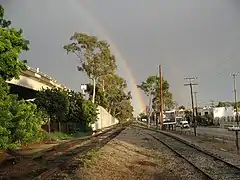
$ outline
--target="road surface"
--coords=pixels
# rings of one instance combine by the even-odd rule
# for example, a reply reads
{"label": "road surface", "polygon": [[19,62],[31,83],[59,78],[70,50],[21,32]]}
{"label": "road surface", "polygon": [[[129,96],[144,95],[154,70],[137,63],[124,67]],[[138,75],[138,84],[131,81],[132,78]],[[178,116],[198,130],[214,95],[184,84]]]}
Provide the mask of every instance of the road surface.
{"label": "road surface", "polygon": [[[229,138],[234,138],[235,136],[235,132],[233,131],[229,131],[226,129],[217,128],[203,127],[197,127],[197,132],[203,134],[203,133],[211,136],[221,136]],[[194,132],[194,130],[195,129],[191,128],[191,131]]]}

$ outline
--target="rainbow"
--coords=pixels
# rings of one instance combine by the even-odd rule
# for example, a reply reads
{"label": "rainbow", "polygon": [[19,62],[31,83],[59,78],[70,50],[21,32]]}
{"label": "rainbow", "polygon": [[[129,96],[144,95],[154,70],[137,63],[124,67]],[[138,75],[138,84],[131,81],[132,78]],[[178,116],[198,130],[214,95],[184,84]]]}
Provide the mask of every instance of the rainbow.
{"label": "rainbow", "polygon": [[106,40],[107,40],[110,45],[114,55],[116,56],[116,59],[121,61],[121,64],[124,70],[125,74],[127,78],[127,82],[130,87],[127,87],[131,90],[132,94],[132,103],[134,107],[134,114],[136,115],[145,110],[145,103],[143,99],[140,91],[137,87],[137,81],[133,75],[127,63],[127,61],[122,55],[119,50],[117,46],[111,39],[109,36],[110,33],[104,28],[102,24],[100,24],[96,17],[88,10],[87,6],[84,1],[77,0],[82,8],[81,9],[86,16],[86,17],[88,20],[102,37]]}

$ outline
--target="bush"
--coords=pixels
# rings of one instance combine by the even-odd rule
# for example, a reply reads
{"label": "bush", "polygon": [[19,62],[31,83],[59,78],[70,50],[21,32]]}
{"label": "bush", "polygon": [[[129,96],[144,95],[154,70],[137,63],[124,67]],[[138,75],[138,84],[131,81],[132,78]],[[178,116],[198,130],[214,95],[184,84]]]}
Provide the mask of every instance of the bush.
{"label": "bush", "polygon": [[11,128],[12,140],[12,142],[18,142],[21,144],[26,144],[41,140],[40,135],[41,131],[41,127],[43,123],[42,113],[38,110],[36,105],[35,104],[27,103],[26,102],[22,100],[23,101],[13,101],[13,104],[11,108],[11,111],[13,115],[13,119],[12,120],[13,124],[13,128]]}
{"label": "bush", "polygon": [[78,92],[70,91],[70,92],[60,89],[46,89],[37,93],[37,96],[35,100],[36,105],[42,110],[51,118],[51,122],[67,122],[72,123],[77,125],[71,131],[71,133],[76,133],[77,131],[90,132],[91,132],[91,127],[90,125],[96,121],[98,113],[97,112],[97,106],[90,101],[86,100],[82,94]]}
{"label": "bush", "polygon": [[85,99],[81,93],[77,93],[77,92],[72,91],[68,93],[68,98],[70,106],[69,107],[69,111],[67,115],[66,116],[67,121],[70,122],[81,124],[81,127],[76,127],[78,130],[86,132],[91,132],[91,130],[92,130],[90,125],[96,121],[97,119],[98,112],[97,111],[97,106],[90,101]]}
{"label": "bush", "polygon": [[36,105],[30,103],[26,103],[24,100],[18,101],[16,96],[9,94],[9,88],[6,82],[0,77],[0,149],[12,148],[20,145],[29,143],[37,141],[41,138],[41,125],[43,124],[42,117],[42,113],[37,109]]}

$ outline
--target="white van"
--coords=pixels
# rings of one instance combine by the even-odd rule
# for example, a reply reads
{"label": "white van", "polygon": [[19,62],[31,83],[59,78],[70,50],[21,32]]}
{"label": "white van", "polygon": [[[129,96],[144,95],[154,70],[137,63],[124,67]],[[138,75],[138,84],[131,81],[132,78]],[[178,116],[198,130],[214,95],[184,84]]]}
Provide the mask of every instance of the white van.
{"label": "white van", "polygon": [[188,122],[189,121],[180,121],[180,127],[183,128],[190,128],[190,126]]}

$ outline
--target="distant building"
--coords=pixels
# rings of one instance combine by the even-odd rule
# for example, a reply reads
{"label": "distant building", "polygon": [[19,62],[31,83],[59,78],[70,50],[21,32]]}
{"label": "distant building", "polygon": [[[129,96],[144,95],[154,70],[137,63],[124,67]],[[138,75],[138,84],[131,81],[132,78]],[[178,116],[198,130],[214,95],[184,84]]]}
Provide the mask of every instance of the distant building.
{"label": "distant building", "polygon": [[208,106],[206,106],[202,108],[198,108],[198,115],[200,116],[209,115],[213,112],[213,108]]}
{"label": "distant building", "polygon": [[230,125],[235,123],[235,119],[236,113],[234,109],[234,107],[230,106],[232,107],[219,107],[213,108],[213,115],[215,123],[220,124],[221,127],[224,127],[224,125],[228,124]]}

